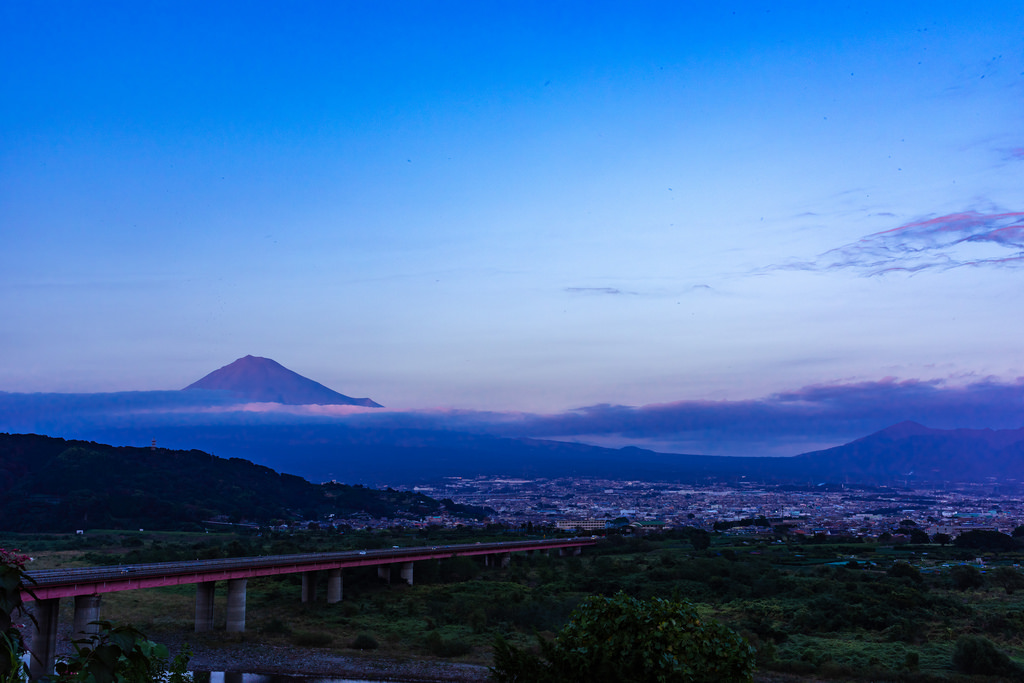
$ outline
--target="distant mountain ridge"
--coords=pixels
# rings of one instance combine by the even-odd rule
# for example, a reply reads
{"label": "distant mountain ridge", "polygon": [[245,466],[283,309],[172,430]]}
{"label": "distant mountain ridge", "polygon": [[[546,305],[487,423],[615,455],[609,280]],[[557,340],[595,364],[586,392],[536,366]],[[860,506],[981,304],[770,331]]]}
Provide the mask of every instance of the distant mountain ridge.
{"label": "distant mountain ridge", "polygon": [[1012,430],[968,429],[932,429],[913,422],[903,422],[841,446],[795,456],[794,464],[811,476],[838,482],[841,475],[847,480],[874,483],[912,482],[938,484],[949,482],[974,482],[995,481],[1019,484],[1024,483],[1024,428]]}
{"label": "distant mountain ridge", "polygon": [[909,438],[920,436],[935,436],[944,435],[962,439],[973,439],[994,448],[1003,448],[1024,439],[1024,428],[996,430],[992,429],[968,429],[964,428],[950,429],[933,429],[912,421],[908,420],[891,426],[857,441],[870,438],[883,436],[894,439]]}
{"label": "distant mountain ridge", "polygon": [[272,359],[248,355],[206,375],[182,390],[201,390],[226,391],[249,402],[263,402],[290,405],[348,405],[378,408],[383,406],[368,398],[354,398],[344,395],[288,369]]}
{"label": "distant mountain ridge", "polygon": [[[568,477],[675,482],[694,485],[717,483],[751,483],[807,485],[832,484],[883,486],[970,484],[982,483],[1024,488],[1024,430],[932,429],[916,423],[903,422],[840,446],[790,457],[736,457],[661,453],[633,447],[615,449],[561,441],[493,436],[453,431],[362,427],[326,420],[285,423],[234,418],[229,421],[150,424],[127,423],[91,429],[89,438],[111,443],[148,443],[154,439],[173,448],[197,448],[229,457],[239,458],[316,481],[401,485],[441,481],[448,477],[500,476],[557,478]],[[12,473],[0,453],[0,483]]]}
{"label": "distant mountain ridge", "polygon": [[[454,477],[499,476],[558,478],[569,477],[676,482],[695,485],[717,483],[751,483],[807,485],[834,484],[893,486],[919,485],[940,487],[952,483],[996,483],[1024,487],[1024,430],[940,430],[904,422],[841,446],[789,457],[747,457],[662,453],[634,447],[616,449],[552,440],[501,437],[440,430],[358,428],[338,423],[270,424],[247,424],[242,431],[235,425],[165,425],[148,432],[162,443],[187,444],[221,454],[244,458],[317,481],[335,480],[376,484],[408,485]],[[108,430],[100,435],[104,440],[116,442],[139,441],[134,430]]]}

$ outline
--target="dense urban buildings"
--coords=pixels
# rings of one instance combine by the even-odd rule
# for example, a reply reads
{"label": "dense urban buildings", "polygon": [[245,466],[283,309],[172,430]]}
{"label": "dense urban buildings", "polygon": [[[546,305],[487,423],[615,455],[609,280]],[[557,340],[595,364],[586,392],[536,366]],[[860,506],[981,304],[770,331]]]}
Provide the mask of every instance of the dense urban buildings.
{"label": "dense urban buildings", "polygon": [[[1024,502],[1017,493],[990,484],[945,490],[839,486],[806,487],[750,485],[728,486],[682,486],[662,482],[597,480],[569,478],[549,479],[520,479],[481,477],[470,479],[450,478],[439,484],[414,486],[414,490],[438,498],[493,509],[486,522],[515,528],[530,525],[588,532],[632,524],[642,530],[655,522],[668,528],[689,526],[738,534],[780,534],[876,537],[887,532],[900,542],[899,530],[914,528],[933,536],[939,533],[954,536],[967,530],[986,529],[1009,533],[1024,521]],[[447,520],[443,516],[422,522],[428,524],[465,524],[464,520]]]}

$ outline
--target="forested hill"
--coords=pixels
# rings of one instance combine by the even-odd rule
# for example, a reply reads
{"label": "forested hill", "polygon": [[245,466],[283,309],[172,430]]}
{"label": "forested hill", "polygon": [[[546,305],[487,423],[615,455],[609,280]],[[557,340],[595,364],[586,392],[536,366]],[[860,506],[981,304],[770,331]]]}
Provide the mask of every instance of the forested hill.
{"label": "forested hill", "polygon": [[205,520],[218,519],[266,524],[276,520],[320,520],[331,514],[339,518],[363,512],[375,517],[399,517],[418,518],[446,510],[450,513],[465,516],[481,515],[482,511],[435,500],[421,494],[330,483],[319,485],[239,458],[224,459],[196,450],[185,451],[156,448],[121,447],[35,435],[0,433],[0,530],[41,532],[93,528],[136,528],[169,529],[195,528]]}

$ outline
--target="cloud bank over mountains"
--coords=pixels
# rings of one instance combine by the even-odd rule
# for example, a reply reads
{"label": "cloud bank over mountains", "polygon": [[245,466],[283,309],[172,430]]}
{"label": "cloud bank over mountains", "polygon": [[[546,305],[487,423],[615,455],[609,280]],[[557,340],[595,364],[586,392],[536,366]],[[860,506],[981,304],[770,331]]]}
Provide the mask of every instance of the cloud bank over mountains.
{"label": "cloud bank over mountains", "polygon": [[350,418],[350,423],[381,428],[449,429],[503,436],[566,439],[602,445],[635,445],[663,451],[729,455],[792,455],[824,445],[837,445],[907,419],[936,428],[983,428],[1002,429],[1024,427],[1024,377],[1008,383],[987,378],[960,384],[939,380],[907,380],[887,379],[870,382],[820,384],[749,400],[711,401],[686,400],[640,406],[601,404],[553,414],[440,411],[361,413]]}
{"label": "cloud bank over mountains", "polygon": [[564,440],[608,446],[634,445],[662,451],[716,455],[793,455],[829,445],[838,445],[908,419],[935,428],[1007,429],[1024,427],[1024,377],[1008,382],[984,378],[966,382],[885,379],[871,382],[817,384],[748,400],[710,401],[687,400],[639,406],[601,404],[550,414],[440,409],[401,411],[337,405],[285,405],[273,403],[241,402],[227,392],[164,391],[99,394],[0,394],[0,431],[41,433],[58,436],[89,439],[113,429],[137,432],[144,443],[146,430],[165,426],[228,425],[339,425],[351,430],[384,434],[412,430],[427,432],[461,432],[492,436]]}

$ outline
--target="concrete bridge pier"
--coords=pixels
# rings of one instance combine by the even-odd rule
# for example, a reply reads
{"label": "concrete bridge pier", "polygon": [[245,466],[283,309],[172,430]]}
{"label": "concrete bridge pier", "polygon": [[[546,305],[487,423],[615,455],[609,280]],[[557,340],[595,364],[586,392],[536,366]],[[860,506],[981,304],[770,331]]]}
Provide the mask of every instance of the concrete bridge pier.
{"label": "concrete bridge pier", "polygon": [[98,593],[92,595],[82,595],[74,597],[74,616],[72,636],[72,640],[85,640],[98,633],[100,626],[94,622],[100,621],[100,613],[101,597]]}
{"label": "concrete bridge pier", "polygon": [[35,621],[30,627],[30,648],[29,675],[31,680],[36,680],[54,673],[57,639],[59,608],[59,598],[35,600],[32,611]]}
{"label": "concrete bridge pier", "polygon": [[343,592],[343,578],[341,569],[329,569],[327,577],[327,604],[336,604],[342,600]]}
{"label": "concrete bridge pier", "polygon": [[499,557],[501,557],[500,564],[501,568],[508,568],[511,563],[511,552],[504,553]]}
{"label": "concrete bridge pier", "polygon": [[302,572],[302,594],[301,601],[304,603],[312,603],[316,601],[316,593],[317,571]]}
{"label": "concrete bridge pier", "polygon": [[391,573],[389,565],[378,565],[377,570],[378,578],[382,579],[390,585],[390,581]]}
{"label": "concrete bridge pier", "polygon": [[581,554],[581,548],[577,546],[573,548],[559,548],[559,557],[570,556],[575,556]]}
{"label": "concrete bridge pier", "polygon": [[228,581],[227,606],[227,613],[226,632],[245,632],[245,626],[246,592],[247,583],[247,579],[232,579]]}
{"label": "concrete bridge pier", "polygon": [[195,633],[213,631],[214,615],[214,607],[215,585],[214,581],[196,583],[195,629]]}
{"label": "concrete bridge pier", "polygon": [[413,562],[406,562],[401,565],[399,573],[401,578],[406,581],[409,586],[413,586]]}

